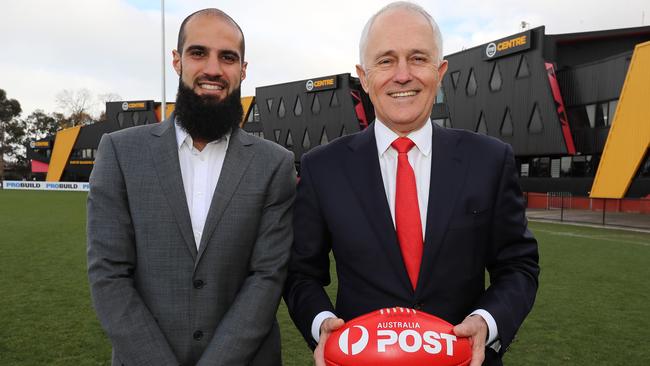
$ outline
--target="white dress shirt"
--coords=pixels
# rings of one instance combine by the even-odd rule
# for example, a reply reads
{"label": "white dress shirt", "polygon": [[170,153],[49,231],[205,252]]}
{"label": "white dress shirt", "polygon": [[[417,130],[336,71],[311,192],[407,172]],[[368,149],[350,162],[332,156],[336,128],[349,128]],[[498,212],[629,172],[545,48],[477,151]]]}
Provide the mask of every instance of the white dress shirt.
{"label": "white dress shirt", "polygon": [[193,233],[197,250],[199,248],[206,219],[223,165],[230,137],[230,133],[218,140],[210,142],[200,151],[193,146],[193,138],[176,122],[175,128],[180,166],[184,189],[191,220]]}
{"label": "white dress shirt", "polygon": [[[427,120],[423,127],[410,133],[406,136],[413,141],[415,145],[408,153],[408,159],[416,177],[416,184],[423,236],[426,232],[427,213],[431,175],[432,143],[433,128],[430,120]],[[384,187],[392,218],[395,226],[395,205],[396,177],[398,157],[397,151],[391,147],[392,142],[400,136],[377,119],[374,124],[374,129],[380,168]],[[487,344],[492,343],[498,336],[497,326],[493,317],[485,309],[477,309],[469,315],[478,315],[485,319],[488,326],[488,337]],[[311,329],[313,337],[318,343],[321,323],[326,319],[337,316],[329,311],[320,312],[314,319]],[[494,349],[498,351],[500,345],[496,342]]]}

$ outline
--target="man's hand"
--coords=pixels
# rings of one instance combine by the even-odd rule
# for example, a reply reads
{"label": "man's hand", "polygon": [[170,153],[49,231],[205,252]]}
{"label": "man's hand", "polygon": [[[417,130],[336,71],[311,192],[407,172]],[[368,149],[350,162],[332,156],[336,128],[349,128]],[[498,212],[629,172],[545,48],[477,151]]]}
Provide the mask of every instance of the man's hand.
{"label": "man's hand", "polygon": [[328,318],[323,321],[320,328],[320,333],[318,346],[315,348],[313,356],[314,358],[315,366],[325,366],[324,355],[324,350],[325,344],[328,338],[332,332],[338,329],[344,325],[343,319],[337,318]]}
{"label": "man's hand", "polygon": [[455,326],[453,330],[457,337],[469,337],[472,348],[472,359],[469,366],[479,366],[483,363],[485,356],[485,344],[488,332],[488,327],[486,321],[479,315],[473,315],[465,318],[462,323]]}

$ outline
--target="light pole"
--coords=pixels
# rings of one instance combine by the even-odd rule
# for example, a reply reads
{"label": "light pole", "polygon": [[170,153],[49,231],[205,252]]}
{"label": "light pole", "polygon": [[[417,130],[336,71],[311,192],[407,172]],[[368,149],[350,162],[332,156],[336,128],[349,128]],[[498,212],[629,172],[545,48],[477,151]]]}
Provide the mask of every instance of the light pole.
{"label": "light pole", "polygon": [[165,23],[165,13],[164,0],[161,0],[161,22],[162,26],[161,39],[162,37],[161,44],[161,70],[162,86],[161,109],[161,120],[164,120],[166,117],[166,98],[165,75]]}

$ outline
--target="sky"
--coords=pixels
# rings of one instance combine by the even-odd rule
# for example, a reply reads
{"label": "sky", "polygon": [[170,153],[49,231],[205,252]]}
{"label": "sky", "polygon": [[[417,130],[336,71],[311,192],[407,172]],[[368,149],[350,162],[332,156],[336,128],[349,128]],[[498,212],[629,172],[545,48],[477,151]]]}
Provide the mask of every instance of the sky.
{"label": "sky", "polygon": [[[163,68],[161,0],[0,0],[0,89],[7,91],[7,97],[20,101],[24,116],[39,108],[47,113],[64,111],[57,106],[56,97],[63,89],[75,91],[84,88],[96,96],[109,93],[118,95],[123,100],[162,100],[162,68],[166,75],[166,100],[173,103],[178,85],[178,78],[171,65],[171,54],[176,44],[180,23],[190,13],[206,7],[218,7],[235,19],[243,29],[246,39],[247,78],[242,85],[242,95],[254,95],[256,87],[343,73],[356,75],[354,66],[358,61],[358,41],[362,28],[369,17],[390,1],[384,0],[331,0],[327,1],[291,0],[258,1],[229,0],[215,1],[193,0],[165,0],[165,39]],[[521,31],[522,21],[529,27],[545,26],[547,35],[650,25],[650,0],[611,1],[567,0],[528,1],[524,0],[457,0],[453,1],[417,0],[437,21],[444,39],[443,51],[445,55],[483,44]],[[96,98],[91,112],[98,114],[105,106]]]}

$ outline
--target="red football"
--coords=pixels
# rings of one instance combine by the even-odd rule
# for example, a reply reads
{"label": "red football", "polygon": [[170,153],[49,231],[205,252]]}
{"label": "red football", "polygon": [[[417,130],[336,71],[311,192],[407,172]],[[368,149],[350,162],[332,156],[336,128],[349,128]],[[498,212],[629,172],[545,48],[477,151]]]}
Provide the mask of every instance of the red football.
{"label": "red football", "polygon": [[397,307],[374,311],[346,322],[344,326],[331,334],[326,343],[324,353],[325,361],[328,366],[374,366],[378,365],[389,366],[465,366],[470,363],[472,354],[469,339],[456,337],[453,332],[453,325],[433,315],[411,309]]}

